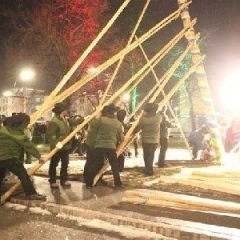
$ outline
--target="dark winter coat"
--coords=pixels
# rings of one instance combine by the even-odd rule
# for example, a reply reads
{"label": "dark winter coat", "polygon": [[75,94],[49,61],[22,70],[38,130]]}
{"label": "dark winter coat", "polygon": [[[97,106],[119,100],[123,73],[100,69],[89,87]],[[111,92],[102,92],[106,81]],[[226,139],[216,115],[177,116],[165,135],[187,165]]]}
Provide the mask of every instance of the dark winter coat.
{"label": "dark winter coat", "polygon": [[188,138],[189,143],[192,144],[196,145],[199,149],[203,149],[205,143],[204,138],[205,136],[201,130],[195,130],[197,131],[193,131],[192,134],[191,132]]}

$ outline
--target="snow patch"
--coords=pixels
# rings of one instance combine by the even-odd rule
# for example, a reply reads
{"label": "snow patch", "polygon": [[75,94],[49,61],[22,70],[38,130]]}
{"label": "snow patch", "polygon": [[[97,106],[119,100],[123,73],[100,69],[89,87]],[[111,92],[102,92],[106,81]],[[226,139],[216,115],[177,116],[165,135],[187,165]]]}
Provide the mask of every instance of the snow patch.
{"label": "snow patch", "polygon": [[58,214],[57,217],[65,219],[74,220],[78,222],[79,226],[83,226],[93,228],[100,229],[104,229],[104,231],[109,232],[114,232],[119,234],[124,237],[131,239],[143,239],[166,240],[174,240],[175,238],[164,237],[163,235],[152,232],[145,229],[134,228],[134,227],[123,225],[116,225],[97,219],[88,219],[80,217],[72,216],[70,216],[66,214]]}
{"label": "snow patch", "polygon": [[25,211],[27,208],[27,206],[22,205],[18,204],[14,204],[14,203],[7,202],[4,206],[7,208],[9,208],[19,211]]}
{"label": "snow patch", "polygon": [[37,214],[46,215],[52,215],[51,212],[48,211],[48,210],[40,208],[41,207],[31,207],[30,209],[29,207],[29,212]]}
{"label": "snow patch", "polygon": [[70,216],[64,213],[59,213],[61,214],[58,214],[55,216],[63,219],[66,220],[74,220],[78,222],[84,222],[88,221],[88,219],[80,217]]}

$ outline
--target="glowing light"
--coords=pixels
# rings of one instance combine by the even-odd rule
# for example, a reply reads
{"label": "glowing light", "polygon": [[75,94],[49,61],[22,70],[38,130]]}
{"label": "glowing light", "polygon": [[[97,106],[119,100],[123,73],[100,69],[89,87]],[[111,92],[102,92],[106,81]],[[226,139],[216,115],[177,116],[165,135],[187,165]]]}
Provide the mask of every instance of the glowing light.
{"label": "glowing light", "polygon": [[229,111],[235,114],[240,114],[240,109],[238,108],[238,104],[240,101],[240,96],[239,92],[240,86],[240,70],[236,70],[238,71],[234,71],[227,76],[225,82],[222,87],[221,92],[221,97],[224,101],[224,104],[225,106],[228,110]]}
{"label": "glowing light", "polygon": [[19,76],[20,80],[25,81],[30,81],[35,77],[35,73],[33,69],[29,68],[25,68],[20,71],[20,75]]}
{"label": "glowing light", "polygon": [[8,97],[13,96],[13,92],[11,91],[4,91],[3,94],[4,97]]}
{"label": "glowing light", "polygon": [[121,99],[125,102],[129,102],[131,97],[129,93],[124,93],[121,97]]}
{"label": "glowing light", "polygon": [[89,67],[88,70],[89,73],[96,73],[97,71],[97,69],[96,68],[92,66],[93,67]]}

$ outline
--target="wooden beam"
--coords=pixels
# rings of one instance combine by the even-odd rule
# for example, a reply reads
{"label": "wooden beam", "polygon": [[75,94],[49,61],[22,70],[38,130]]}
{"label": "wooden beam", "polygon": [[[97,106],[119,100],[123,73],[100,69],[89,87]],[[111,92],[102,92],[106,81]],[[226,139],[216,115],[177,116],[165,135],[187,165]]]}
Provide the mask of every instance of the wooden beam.
{"label": "wooden beam", "polygon": [[155,191],[153,190],[140,189],[138,190],[132,190],[126,191],[126,195],[132,197],[138,197],[146,199],[154,200],[156,203],[159,199],[160,202],[165,201],[167,201],[178,204],[186,204],[190,206],[191,207],[195,207],[199,208],[200,207],[209,208],[220,211],[229,211],[237,213],[240,213],[240,204],[232,202],[227,201],[227,202],[219,200],[215,200],[207,198],[203,198],[199,197],[186,195],[182,194],[177,194],[166,192]]}

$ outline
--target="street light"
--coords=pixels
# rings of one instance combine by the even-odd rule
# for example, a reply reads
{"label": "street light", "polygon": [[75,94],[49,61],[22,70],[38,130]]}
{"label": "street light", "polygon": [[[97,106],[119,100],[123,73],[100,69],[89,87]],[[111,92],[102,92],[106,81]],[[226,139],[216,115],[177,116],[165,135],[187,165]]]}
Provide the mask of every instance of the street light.
{"label": "street light", "polygon": [[93,66],[87,68],[87,72],[92,73],[96,73],[97,71],[97,69]]}
{"label": "street light", "polygon": [[9,90],[5,91],[4,90],[3,95],[4,97],[8,97],[13,96],[13,92],[11,91],[7,91]]}
{"label": "street light", "polygon": [[[3,96],[9,98],[7,109],[10,109],[6,111],[14,112],[18,112],[21,111],[26,112],[27,104],[27,88],[23,86],[21,90],[20,87],[18,92],[16,88],[17,82],[19,80],[22,82],[28,82],[32,80],[35,76],[35,71],[32,69],[28,67],[20,70],[19,75],[14,83],[13,89],[6,91],[2,92]],[[10,103],[11,101],[11,105]]]}
{"label": "street light", "polygon": [[35,77],[35,73],[33,69],[29,68],[23,68],[20,72],[19,76],[20,80],[26,82],[30,81]]}
{"label": "street light", "polygon": [[125,102],[129,103],[129,102],[131,98],[130,94],[126,92],[122,94],[124,95],[121,96],[121,99]]}

